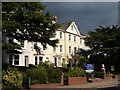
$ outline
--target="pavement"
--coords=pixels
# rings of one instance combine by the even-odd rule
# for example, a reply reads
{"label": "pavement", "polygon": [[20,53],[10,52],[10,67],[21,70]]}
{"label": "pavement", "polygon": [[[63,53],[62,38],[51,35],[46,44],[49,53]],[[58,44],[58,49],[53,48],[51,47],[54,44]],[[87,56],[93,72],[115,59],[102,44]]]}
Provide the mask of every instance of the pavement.
{"label": "pavement", "polygon": [[[103,81],[91,83],[84,84],[76,85],[71,85],[59,87],[56,88],[105,88],[114,87],[118,87],[118,84],[120,86],[120,78],[116,77],[115,79],[111,79]],[[120,87],[119,88],[118,90],[120,90]]]}

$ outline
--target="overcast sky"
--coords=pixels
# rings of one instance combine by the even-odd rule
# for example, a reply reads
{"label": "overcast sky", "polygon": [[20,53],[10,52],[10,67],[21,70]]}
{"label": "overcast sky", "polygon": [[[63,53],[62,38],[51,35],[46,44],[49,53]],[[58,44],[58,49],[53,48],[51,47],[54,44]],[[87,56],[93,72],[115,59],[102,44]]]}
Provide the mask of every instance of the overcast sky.
{"label": "overcast sky", "polygon": [[75,22],[77,25],[81,33],[87,35],[89,30],[90,31],[96,29],[99,25],[104,26],[109,26],[118,24],[118,3],[116,2],[45,2],[41,4],[47,5],[45,12],[49,12],[48,11],[54,15],[58,17],[59,24],[60,23],[68,22],[72,21],[76,21]]}

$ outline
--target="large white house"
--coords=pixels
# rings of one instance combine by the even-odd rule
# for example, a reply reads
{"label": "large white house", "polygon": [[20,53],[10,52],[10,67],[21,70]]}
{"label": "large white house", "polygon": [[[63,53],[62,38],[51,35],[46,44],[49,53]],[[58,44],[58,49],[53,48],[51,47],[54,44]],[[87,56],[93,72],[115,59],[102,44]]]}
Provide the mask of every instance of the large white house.
{"label": "large white house", "polygon": [[[12,64],[12,65],[17,66],[23,66],[28,67],[29,65],[30,64],[39,65],[39,63],[43,62],[48,61],[52,63],[56,66],[58,67],[62,67],[65,64],[73,65],[73,64],[77,63],[78,59],[79,59],[77,54],[76,53],[79,48],[84,48],[86,47],[84,42],[84,38],[85,36],[80,33],[80,29],[79,31],[78,28],[74,21],[71,22],[63,23],[60,28],[56,31],[56,37],[54,38],[59,39],[59,43],[58,43],[56,48],[54,48],[51,46],[47,45],[47,49],[44,49],[42,45],[39,43],[37,43],[39,47],[41,47],[42,54],[41,52],[41,54],[37,54],[37,52],[33,49],[34,47],[32,42],[24,41],[24,43],[22,43],[23,47],[22,54],[17,54],[13,56],[7,55],[3,58],[5,59],[4,61],[8,63],[9,63],[10,60]],[[15,39],[13,40],[16,42],[18,42]],[[4,52],[3,53],[4,55]]]}

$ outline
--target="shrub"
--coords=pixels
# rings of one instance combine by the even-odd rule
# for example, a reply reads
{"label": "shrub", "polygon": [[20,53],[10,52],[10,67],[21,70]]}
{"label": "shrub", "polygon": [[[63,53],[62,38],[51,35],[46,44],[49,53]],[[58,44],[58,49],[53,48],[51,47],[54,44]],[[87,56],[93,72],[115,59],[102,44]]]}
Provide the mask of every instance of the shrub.
{"label": "shrub", "polygon": [[58,68],[54,68],[54,65],[53,64],[49,64],[45,62],[46,63],[41,63],[38,67],[29,69],[27,71],[27,76],[30,77],[31,77],[31,84],[43,84],[52,83],[56,83],[60,82],[61,78],[62,70]]}
{"label": "shrub", "polygon": [[28,69],[27,72],[26,72],[28,77],[31,77],[31,84],[35,84],[40,83],[40,84],[47,83],[48,82],[47,73],[44,67],[37,67],[39,68]]}
{"label": "shrub", "polygon": [[22,86],[22,75],[18,70],[17,68],[12,68],[8,67],[8,68],[5,69],[7,70],[3,70],[3,75],[2,79],[3,83],[3,88],[21,88]]}
{"label": "shrub", "polygon": [[66,73],[64,74],[68,77],[81,77],[85,76],[85,71],[77,67],[73,68],[74,67],[70,68],[70,70]]}
{"label": "shrub", "polygon": [[58,68],[54,69],[48,69],[48,78],[49,82],[54,83],[59,83],[61,80],[62,70]]}
{"label": "shrub", "polygon": [[94,75],[95,76],[93,77],[100,78],[104,79],[105,77],[105,76],[104,72],[95,72]]}

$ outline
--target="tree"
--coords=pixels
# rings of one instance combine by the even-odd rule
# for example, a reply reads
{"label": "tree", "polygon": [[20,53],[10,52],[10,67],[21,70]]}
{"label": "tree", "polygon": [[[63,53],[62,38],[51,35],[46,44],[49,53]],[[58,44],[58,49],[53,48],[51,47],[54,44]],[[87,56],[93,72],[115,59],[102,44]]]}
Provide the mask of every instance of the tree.
{"label": "tree", "polygon": [[114,26],[110,26],[104,27],[100,26],[99,28],[95,29],[95,31],[92,31],[88,33],[89,35],[89,37],[86,37],[86,45],[90,47],[90,50],[88,52],[90,56],[89,60],[91,61],[89,62],[95,63],[99,65],[103,63],[106,64],[106,68],[109,69],[110,69],[110,66],[113,65],[115,66],[116,71],[119,71],[120,65],[120,59],[119,61],[120,55],[120,27],[113,25]]}
{"label": "tree", "polygon": [[[53,24],[49,23],[51,22],[51,17],[50,13],[43,14],[41,10],[44,10],[45,8],[45,6],[38,2],[18,2],[20,3],[12,2],[6,2],[2,3],[2,22],[3,23],[2,27],[2,31],[5,36],[9,37],[9,39],[15,39],[21,42],[26,40],[30,42],[34,42],[35,48],[38,51],[40,51],[40,48],[35,44],[38,43],[38,42],[42,44],[45,49],[47,44],[48,44],[54,47],[56,46],[56,43],[58,43],[58,39],[50,39],[53,38],[55,36],[55,32],[60,25],[57,23]],[[19,49],[23,46],[19,45],[11,40],[10,43],[3,43],[3,49],[4,49],[10,52],[13,51],[13,52],[18,50],[15,49]]]}

